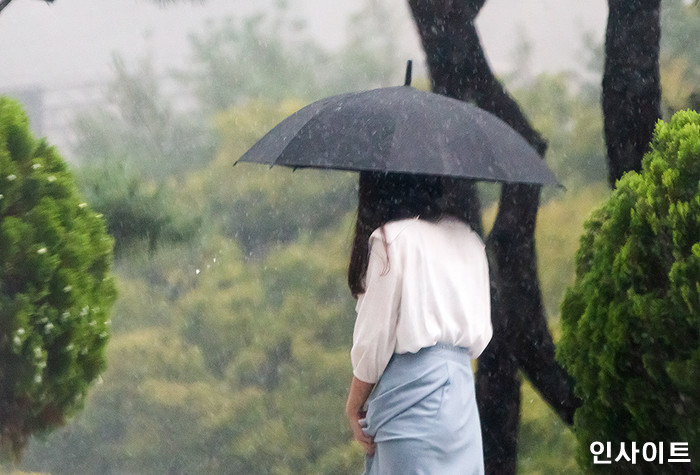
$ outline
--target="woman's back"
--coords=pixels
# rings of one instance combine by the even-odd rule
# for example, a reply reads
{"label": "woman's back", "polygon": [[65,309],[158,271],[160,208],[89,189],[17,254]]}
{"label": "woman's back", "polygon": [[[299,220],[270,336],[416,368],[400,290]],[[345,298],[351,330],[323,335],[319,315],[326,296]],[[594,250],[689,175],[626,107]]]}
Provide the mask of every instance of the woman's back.
{"label": "woman's back", "polygon": [[[414,220],[402,231],[402,222],[389,223],[387,227],[396,228],[397,233],[392,243],[403,262],[403,288],[397,330],[397,353],[414,352],[423,347],[443,342],[469,348],[473,359],[479,355],[491,337],[490,307],[488,267],[482,240],[466,225],[453,217],[434,222]],[[387,229],[387,238],[393,230]],[[422,344],[416,348],[416,341]]]}
{"label": "woman's back", "polygon": [[[392,353],[412,353],[440,342],[468,348],[473,359],[482,352],[492,335],[491,325],[488,268],[483,242],[467,225],[454,218],[446,217],[436,222],[414,219],[391,221],[370,236],[370,260],[367,273],[366,292],[358,296],[357,310],[358,314],[354,337],[353,360],[364,360],[368,370],[365,376],[378,377]],[[362,355],[364,348],[372,348],[372,355]]]}

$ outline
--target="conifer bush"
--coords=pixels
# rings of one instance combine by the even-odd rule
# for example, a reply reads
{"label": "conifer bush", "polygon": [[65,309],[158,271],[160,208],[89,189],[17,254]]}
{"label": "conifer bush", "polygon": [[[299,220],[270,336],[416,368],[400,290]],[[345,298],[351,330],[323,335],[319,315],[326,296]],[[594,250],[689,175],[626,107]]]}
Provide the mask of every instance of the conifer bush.
{"label": "conifer bush", "polygon": [[108,314],[116,295],[110,272],[112,257],[112,241],[106,232],[103,218],[82,201],[71,174],[57,151],[43,140],[34,140],[26,116],[16,101],[0,97],[0,456],[18,457],[30,434],[48,430],[59,425],[80,407],[90,386],[105,368],[104,348],[110,334]]}
{"label": "conifer bush", "polygon": [[[583,402],[575,416],[575,433],[579,443],[577,458],[582,467],[614,473],[640,473],[646,470],[700,470],[700,426],[700,115],[692,110],[675,113],[670,123],[657,123],[650,151],[644,158],[641,173],[630,172],[621,179],[608,201],[593,213],[585,225],[576,259],[576,280],[566,293],[562,306],[562,336],[558,350],[558,357],[576,381],[575,391]],[[644,462],[640,454],[636,465],[622,461],[606,465],[594,465],[589,445],[595,441],[612,442],[613,460],[619,452],[620,443],[625,442],[630,453],[630,443],[664,442],[667,458],[670,442],[686,442],[692,464],[661,465],[657,462]],[[639,463],[649,465],[643,471]]]}

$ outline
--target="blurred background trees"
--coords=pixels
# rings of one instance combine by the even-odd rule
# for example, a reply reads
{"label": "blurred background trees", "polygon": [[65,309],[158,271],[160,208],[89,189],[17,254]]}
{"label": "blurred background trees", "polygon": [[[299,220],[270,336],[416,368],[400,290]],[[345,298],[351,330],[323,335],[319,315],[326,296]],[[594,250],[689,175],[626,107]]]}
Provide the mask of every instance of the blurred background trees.
{"label": "blurred background trees", "polygon": [[[401,83],[405,58],[393,40],[391,12],[370,3],[350,25],[350,41],[332,55],[282,8],[263,18],[217,20],[191,38],[191,65],[168,78],[192,92],[193,101],[178,103],[154,74],[149,57],[132,70],[115,57],[113,83],[107,92],[108,105],[76,118],[75,172],[86,198],[104,217],[115,240],[117,299],[106,374],[85,403],[85,410],[58,432],[30,443],[21,468],[54,473],[194,473],[227,471],[245,473],[356,473],[363,462],[360,448],[352,443],[342,415],[350,369],[349,354],[355,306],[346,288],[345,275],[355,207],[356,175],[260,168],[232,162],[279,120],[319,96]],[[533,75],[524,67],[504,76],[514,99],[549,144],[547,159],[569,191],[549,191],[542,195],[535,233],[543,304],[555,342],[559,334],[559,306],[564,290],[574,277],[573,257],[586,215],[608,195],[599,84],[572,73]],[[569,430],[526,382],[522,389],[517,468],[523,473],[576,472],[574,439]],[[688,71],[698,71],[691,49],[676,48],[662,41],[661,58],[685,58],[683,67],[669,68],[662,100],[672,108],[687,106]],[[665,4],[668,37],[678,35],[678,45],[696,11],[679,0]],[[498,187],[481,188],[486,230],[494,219]],[[591,56],[601,56],[602,46],[597,45]]]}

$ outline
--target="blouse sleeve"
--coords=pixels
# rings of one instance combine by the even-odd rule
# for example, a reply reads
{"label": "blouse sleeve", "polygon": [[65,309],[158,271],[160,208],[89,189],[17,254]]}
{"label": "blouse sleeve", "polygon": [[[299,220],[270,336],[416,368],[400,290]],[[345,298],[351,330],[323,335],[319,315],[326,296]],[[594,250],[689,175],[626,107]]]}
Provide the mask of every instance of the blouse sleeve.
{"label": "blouse sleeve", "polygon": [[365,293],[358,296],[356,321],[353,334],[353,346],[351,352],[351,359],[353,367],[353,374],[362,381],[376,384],[394,352],[396,343],[396,330],[401,294],[401,278],[402,272],[400,258],[392,245],[385,246],[381,236],[374,233],[370,239],[370,254],[365,283]]}

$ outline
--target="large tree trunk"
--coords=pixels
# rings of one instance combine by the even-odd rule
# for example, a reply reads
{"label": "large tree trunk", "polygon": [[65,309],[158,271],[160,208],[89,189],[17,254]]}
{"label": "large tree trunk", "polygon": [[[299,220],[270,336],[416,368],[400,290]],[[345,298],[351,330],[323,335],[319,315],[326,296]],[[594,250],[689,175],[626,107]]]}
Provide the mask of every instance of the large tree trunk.
{"label": "large tree trunk", "polygon": [[[571,424],[578,402],[573,394],[571,381],[554,359],[554,345],[546,323],[537,274],[534,232],[540,187],[527,185],[503,185],[498,215],[487,242],[492,277],[494,338],[479,360],[476,384],[484,441],[485,460],[487,473],[502,475],[516,473],[517,441],[520,401],[520,382],[518,370],[522,369],[535,387],[565,422]],[[408,0],[426,53],[434,92],[472,102],[498,116],[521,134],[543,156],[547,144],[530,125],[518,106],[494,76],[483,52],[473,20],[486,0]]]}
{"label": "large tree trunk", "polygon": [[609,13],[605,45],[605,63],[602,100],[604,117],[604,124],[609,170],[609,184],[614,188],[617,180],[628,170],[641,170],[641,161],[648,148],[656,121],[661,117],[660,108],[659,43],[660,35],[660,0],[609,0]]}

